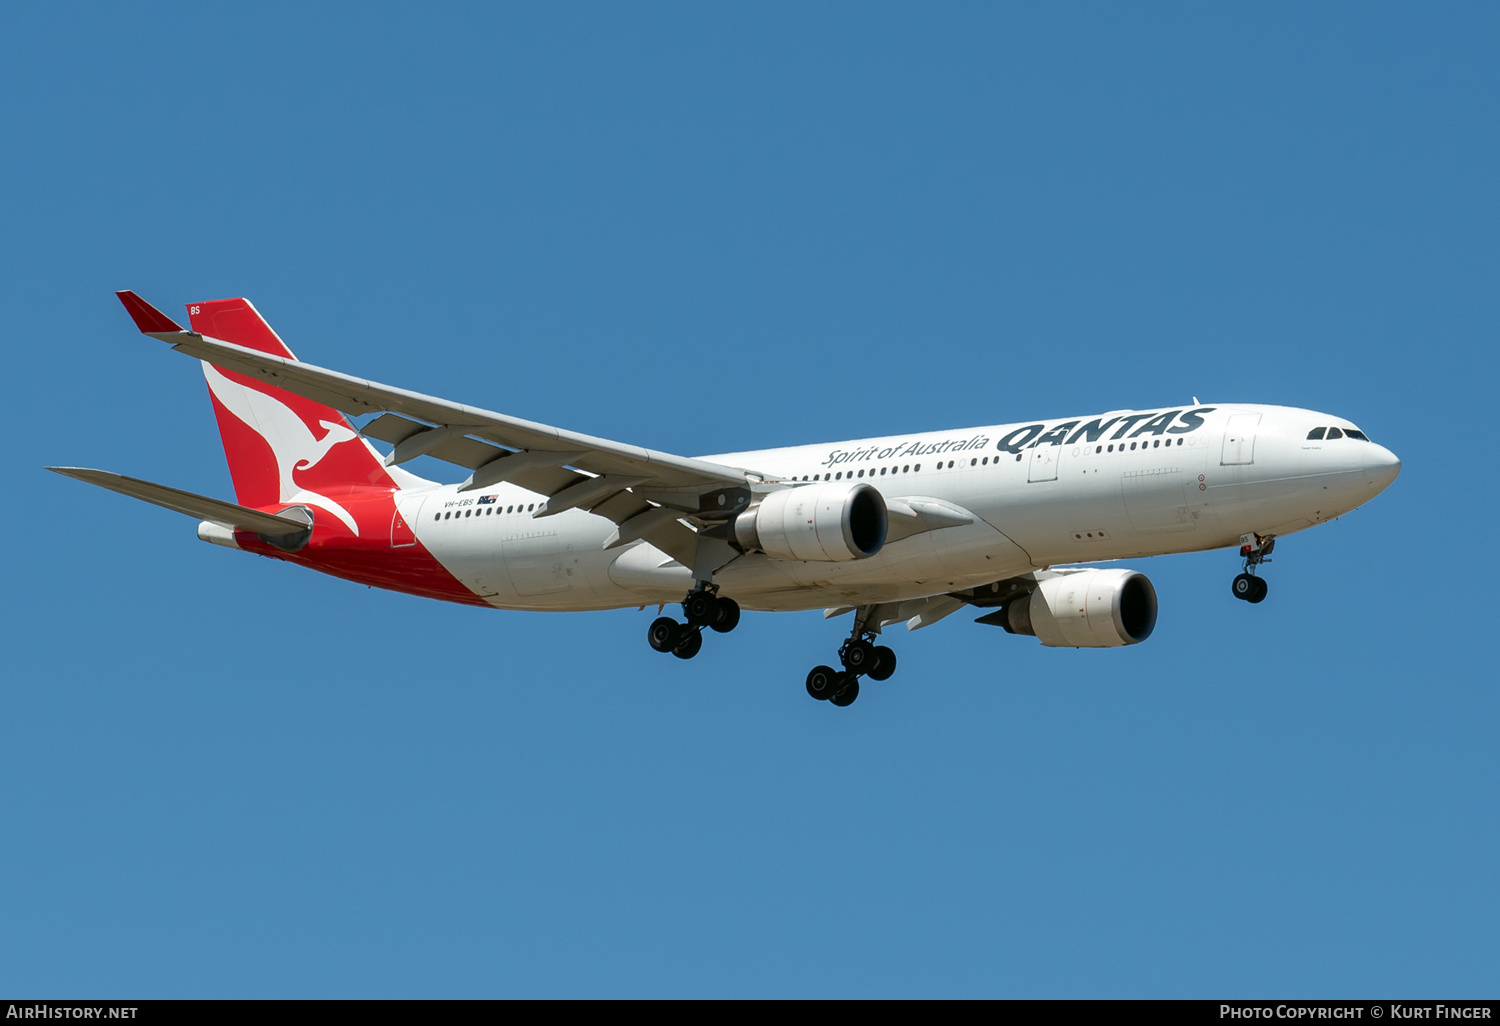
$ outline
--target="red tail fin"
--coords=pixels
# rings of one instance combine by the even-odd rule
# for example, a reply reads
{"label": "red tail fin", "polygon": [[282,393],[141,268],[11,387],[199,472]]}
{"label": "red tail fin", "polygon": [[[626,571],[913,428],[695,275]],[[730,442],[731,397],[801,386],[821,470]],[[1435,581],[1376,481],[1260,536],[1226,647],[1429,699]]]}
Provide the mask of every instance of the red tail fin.
{"label": "red tail fin", "polygon": [[[237,498],[242,505],[253,507],[300,503],[323,508],[343,521],[358,535],[353,518],[339,501],[355,492],[398,487],[375,454],[338,410],[268,385],[251,377],[203,364]],[[295,357],[247,299],[237,298],[188,305],[191,328],[201,334],[271,354]]]}

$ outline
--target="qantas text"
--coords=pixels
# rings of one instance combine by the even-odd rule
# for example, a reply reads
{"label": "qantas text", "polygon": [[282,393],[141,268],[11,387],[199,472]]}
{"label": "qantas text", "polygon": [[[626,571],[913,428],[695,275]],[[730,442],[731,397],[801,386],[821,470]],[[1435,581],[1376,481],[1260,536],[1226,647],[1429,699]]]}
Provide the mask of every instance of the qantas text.
{"label": "qantas text", "polygon": [[[1201,428],[1204,415],[1215,411],[1215,407],[1200,407],[1190,410],[1172,410],[1122,414],[1088,420],[1075,419],[1052,424],[1040,423],[1021,426],[1010,430],[994,443],[994,449],[1011,454],[1019,454],[1023,449],[1041,446],[1099,442],[1107,437],[1110,441],[1129,437],[1189,434]],[[829,467],[845,463],[907,458],[989,448],[992,439],[980,433],[968,438],[947,439],[936,442],[920,441],[852,450],[833,450],[822,465]]]}

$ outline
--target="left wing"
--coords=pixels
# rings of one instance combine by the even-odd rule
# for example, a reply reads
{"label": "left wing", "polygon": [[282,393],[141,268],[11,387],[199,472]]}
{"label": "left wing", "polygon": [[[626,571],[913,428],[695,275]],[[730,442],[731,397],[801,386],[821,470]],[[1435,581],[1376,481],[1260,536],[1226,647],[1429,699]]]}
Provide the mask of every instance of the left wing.
{"label": "left wing", "polygon": [[657,511],[664,506],[691,520],[721,521],[749,505],[751,483],[766,480],[763,474],[582,434],[381,384],[185,330],[130,291],[117,294],[143,333],[172,345],[174,350],[349,413],[385,413],[365,427],[364,434],[396,445],[386,464],[398,463],[426,454],[472,470],[462,489],[484,488],[506,480],[550,497],[540,517],[582,507],[620,525],[619,537],[642,537],[690,566],[695,542],[691,529]]}

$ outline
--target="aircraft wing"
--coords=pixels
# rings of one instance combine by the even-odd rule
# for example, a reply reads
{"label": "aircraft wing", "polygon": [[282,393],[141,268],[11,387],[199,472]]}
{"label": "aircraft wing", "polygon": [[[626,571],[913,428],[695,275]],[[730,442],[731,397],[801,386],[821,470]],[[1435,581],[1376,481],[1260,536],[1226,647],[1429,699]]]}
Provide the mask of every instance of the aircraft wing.
{"label": "aircraft wing", "polygon": [[[622,524],[654,509],[646,500],[710,520],[722,519],[749,504],[749,484],[763,476],[750,471],[586,435],[386,385],[271,354],[185,330],[130,291],[118,295],[142,332],[172,345],[174,350],[352,414],[384,413],[364,427],[364,434],[394,444],[387,465],[428,454],[474,471],[462,489],[484,488],[505,480],[551,496],[544,516],[580,506]],[[644,536],[651,540],[670,531],[671,525],[658,525]]]}

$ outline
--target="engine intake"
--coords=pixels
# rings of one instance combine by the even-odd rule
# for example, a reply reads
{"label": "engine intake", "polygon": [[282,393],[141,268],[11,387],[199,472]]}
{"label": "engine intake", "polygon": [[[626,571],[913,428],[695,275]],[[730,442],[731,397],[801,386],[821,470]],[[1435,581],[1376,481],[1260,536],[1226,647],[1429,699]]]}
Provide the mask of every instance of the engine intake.
{"label": "engine intake", "polygon": [[1155,589],[1145,575],[1131,570],[1091,570],[1044,579],[1031,594],[1011,601],[1006,607],[1007,621],[1001,624],[1012,633],[1034,635],[1047,647],[1115,647],[1143,642],[1153,633],[1158,611]]}
{"label": "engine intake", "polygon": [[888,530],[888,513],[882,494],[869,484],[840,482],[798,486],[771,492],[757,504],[733,518],[732,533],[735,542],[743,551],[760,551],[775,559],[805,561],[844,561],[870,557],[881,551]]}

